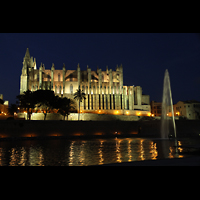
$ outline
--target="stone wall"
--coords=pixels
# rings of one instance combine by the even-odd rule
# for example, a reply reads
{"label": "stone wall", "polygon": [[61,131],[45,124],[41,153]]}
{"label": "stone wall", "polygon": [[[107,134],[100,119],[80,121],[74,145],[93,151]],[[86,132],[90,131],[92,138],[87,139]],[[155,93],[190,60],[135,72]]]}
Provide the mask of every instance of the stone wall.
{"label": "stone wall", "polygon": [[0,138],[11,137],[36,137],[59,136],[109,136],[122,135],[127,136],[134,135],[138,133],[138,126],[136,121],[131,122],[131,121],[93,121],[45,121],[35,120],[27,121],[29,120],[24,121],[18,120],[5,120],[0,123]]}
{"label": "stone wall", "polygon": [[[115,137],[116,135],[120,135],[124,137],[130,137],[135,135],[137,137],[160,137],[160,127],[161,125],[160,120],[148,121],[140,120],[142,121],[120,121],[116,120],[110,121],[67,121],[45,120],[47,121],[39,120],[24,121],[20,120],[2,120],[0,124],[0,138],[9,137],[36,137],[59,136],[65,136],[69,137],[74,136],[99,136],[97,137],[106,136],[110,136]],[[178,120],[177,122],[176,120],[177,134],[178,137],[200,137],[200,125],[199,120]]]}
{"label": "stone wall", "polygon": [[[114,120],[127,121],[137,121],[142,118],[142,116],[124,115],[116,115],[102,114],[84,113],[80,113],[80,120],[87,121],[110,121]],[[64,120],[64,118],[63,116],[57,113],[47,113],[46,120]],[[31,120],[44,120],[44,114],[42,113],[33,113],[31,117]],[[68,116],[68,120],[70,121],[74,121],[78,120],[78,113],[72,113]],[[27,114],[21,113],[19,113],[18,116],[18,118],[27,119]],[[67,120],[67,116],[66,118],[65,120]]]}

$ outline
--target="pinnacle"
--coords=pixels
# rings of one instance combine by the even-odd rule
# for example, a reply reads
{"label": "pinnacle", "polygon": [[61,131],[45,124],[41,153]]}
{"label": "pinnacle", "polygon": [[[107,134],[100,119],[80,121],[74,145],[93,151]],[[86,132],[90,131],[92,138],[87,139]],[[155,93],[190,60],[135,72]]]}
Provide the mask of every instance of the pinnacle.
{"label": "pinnacle", "polygon": [[25,54],[25,58],[30,58],[30,55],[28,47]]}

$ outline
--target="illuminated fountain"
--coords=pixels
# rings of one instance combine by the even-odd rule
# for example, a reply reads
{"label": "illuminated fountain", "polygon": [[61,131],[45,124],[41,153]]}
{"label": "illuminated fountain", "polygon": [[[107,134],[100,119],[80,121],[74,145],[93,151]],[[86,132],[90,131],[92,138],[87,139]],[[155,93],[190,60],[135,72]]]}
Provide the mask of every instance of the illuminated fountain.
{"label": "illuminated fountain", "polygon": [[174,136],[176,139],[176,128],[175,124],[173,106],[172,95],[171,90],[169,73],[167,69],[166,69],[164,77],[163,88],[162,104],[162,108],[161,125],[161,138],[167,138],[171,136]]}

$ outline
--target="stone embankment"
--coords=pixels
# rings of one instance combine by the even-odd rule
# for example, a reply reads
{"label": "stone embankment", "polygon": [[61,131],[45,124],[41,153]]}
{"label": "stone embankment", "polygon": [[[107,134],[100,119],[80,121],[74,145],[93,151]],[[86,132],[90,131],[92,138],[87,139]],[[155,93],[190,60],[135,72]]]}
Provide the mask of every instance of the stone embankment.
{"label": "stone embankment", "polygon": [[[33,120],[29,121],[25,120],[2,120],[0,123],[0,138],[6,138],[29,137],[66,137],[160,137],[160,120],[148,121],[121,121],[117,120],[109,121],[72,121],[40,120]],[[178,137],[200,137],[200,124],[198,120],[184,120],[186,121],[176,120],[177,134]]]}

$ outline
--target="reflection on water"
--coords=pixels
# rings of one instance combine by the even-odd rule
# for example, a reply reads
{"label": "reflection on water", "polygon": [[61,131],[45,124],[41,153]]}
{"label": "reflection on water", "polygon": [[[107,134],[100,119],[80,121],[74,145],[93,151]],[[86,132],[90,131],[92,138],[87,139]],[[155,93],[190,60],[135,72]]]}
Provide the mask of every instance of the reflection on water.
{"label": "reflection on water", "polygon": [[150,151],[151,155],[151,159],[154,160],[156,160],[158,155],[158,153],[156,143],[152,142],[151,143],[151,147],[150,145],[151,150]]}
{"label": "reflection on water", "polygon": [[30,167],[31,166],[38,166],[36,165],[40,166],[44,166],[43,161],[44,161],[42,148],[40,147],[41,148],[36,148],[30,147],[29,158]]}
{"label": "reflection on water", "polygon": [[102,151],[103,147],[103,141],[100,141],[100,146],[98,151],[99,157],[99,164],[103,164],[104,158],[103,160],[103,155]]}
{"label": "reflection on water", "polygon": [[0,166],[40,166],[53,165],[76,166],[95,165],[99,164],[129,162],[133,161],[148,160],[154,160],[164,158],[174,158],[176,157],[181,158],[184,156],[179,154],[185,150],[181,147],[185,141],[177,141],[178,145],[178,149],[174,147],[174,141],[164,140],[166,141],[159,140],[139,138],[115,138],[113,139],[68,140],[63,139],[40,141],[41,140],[21,141],[0,141]]}

